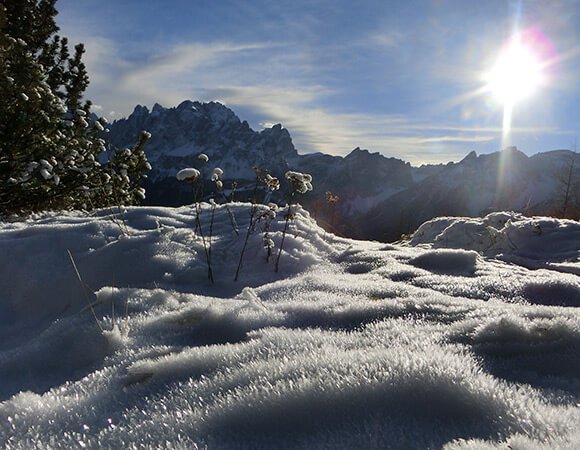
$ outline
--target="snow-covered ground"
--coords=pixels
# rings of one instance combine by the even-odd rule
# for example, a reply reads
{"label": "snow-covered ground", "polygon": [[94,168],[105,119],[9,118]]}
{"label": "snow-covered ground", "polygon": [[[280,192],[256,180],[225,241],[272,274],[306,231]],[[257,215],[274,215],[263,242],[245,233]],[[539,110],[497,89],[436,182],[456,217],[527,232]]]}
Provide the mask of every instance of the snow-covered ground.
{"label": "snow-covered ground", "polygon": [[237,235],[224,205],[216,208],[212,233],[211,259],[215,284],[210,284],[203,241],[209,244],[211,206],[204,203],[201,218],[203,236],[197,231],[194,208],[130,208],[123,213],[104,209],[88,216],[77,213],[43,216],[0,223],[0,448],[55,448],[452,448],[573,449],[580,443],[580,223],[499,213],[480,219],[443,218],[424,224],[411,240],[395,245],[341,239],[323,231],[299,208],[285,238],[279,272],[273,270],[284,227],[284,210],[271,225],[269,236],[277,246],[267,262],[260,222],[249,238],[238,282],[234,278],[250,215],[250,204],[229,205],[240,229]]}

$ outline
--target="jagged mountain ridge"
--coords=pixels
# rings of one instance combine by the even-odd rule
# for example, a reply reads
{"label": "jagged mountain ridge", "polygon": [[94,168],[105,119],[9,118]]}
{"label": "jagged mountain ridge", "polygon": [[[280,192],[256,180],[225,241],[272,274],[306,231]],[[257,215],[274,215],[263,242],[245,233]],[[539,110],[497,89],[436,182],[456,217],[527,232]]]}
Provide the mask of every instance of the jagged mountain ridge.
{"label": "jagged mountain ridge", "polygon": [[[156,103],[151,110],[144,106],[137,106],[130,117],[113,122],[107,137],[111,144],[120,147],[132,146],[141,130],[148,130],[153,135],[145,150],[153,166],[147,187],[147,204],[174,206],[191,203],[191,190],[175,179],[176,172],[185,167],[199,167],[198,154],[205,153],[211,158],[205,170],[208,178],[213,167],[224,169],[226,182],[235,180],[242,186],[253,186],[255,178],[254,167],[266,169],[280,178],[289,168],[313,174],[315,191],[300,199],[320,221],[333,230],[352,237],[389,241],[397,239],[403,233],[412,231],[426,220],[443,215],[460,215],[477,216],[496,209],[507,209],[542,214],[551,214],[559,209],[562,182],[556,178],[565,172],[575,154],[565,150],[542,153],[530,157],[515,149],[479,156],[472,152],[458,163],[413,167],[407,162],[357,148],[345,157],[317,153],[300,155],[294,146],[289,132],[279,124],[261,131],[253,131],[246,121],[241,121],[232,110],[217,102],[202,103],[188,100],[173,108],[165,108]],[[579,164],[575,163],[569,197],[576,202],[580,199]],[[339,195],[340,201],[334,206],[325,201],[326,190]]]}
{"label": "jagged mountain ridge", "polygon": [[124,147],[132,145],[141,130],[150,130],[152,137],[147,146],[147,156],[154,167],[149,178],[154,181],[174,176],[181,168],[196,165],[198,153],[206,153],[213,163],[218,163],[230,178],[253,177],[252,167],[264,167],[267,163],[277,167],[285,165],[287,160],[295,158],[297,154],[288,131],[279,125],[257,132],[251,129],[246,121],[242,121],[228,108],[217,102],[204,103],[185,101],[175,108],[165,108],[156,103],[150,112],[147,107],[138,105],[127,119],[116,120],[110,127],[110,141],[113,146]]}

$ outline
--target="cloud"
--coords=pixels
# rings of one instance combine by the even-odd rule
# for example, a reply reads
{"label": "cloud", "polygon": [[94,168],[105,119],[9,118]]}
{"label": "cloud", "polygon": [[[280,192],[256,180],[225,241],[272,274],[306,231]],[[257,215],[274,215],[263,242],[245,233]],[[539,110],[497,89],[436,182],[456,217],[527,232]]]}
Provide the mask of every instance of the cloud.
{"label": "cloud", "polygon": [[395,49],[403,43],[405,38],[402,32],[396,31],[380,31],[371,34],[368,38],[368,42],[375,45],[389,49]]}
{"label": "cloud", "polygon": [[[441,146],[451,143],[464,144],[462,148],[447,149],[455,160],[462,157],[467,153],[467,144],[489,142],[501,136],[501,129],[495,128],[459,127],[435,124],[397,114],[390,115],[386,114],[379,115],[354,112],[340,112],[318,106],[329,92],[320,87],[313,86],[300,89],[284,89],[273,86],[231,86],[210,91],[205,94],[225,99],[230,107],[250,108],[252,114],[259,119],[255,122],[262,126],[268,126],[274,123],[281,123],[290,130],[297,147],[301,152],[317,151],[338,155],[345,155],[358,146],[381,152],[387,155],[400,157],[417,164],[438,161],[442,156],[428,153],[434,150],[440,152],[444,150]],[[450,135],[440,135],[446,132],[458,133]]]}
{"label": "cloud", "polygon": [[130,82],[141,77],[153,78],[167,76],[174,76],[187,71],[206,68],[229,59],[237,59],[246,56],[248,52],[274,48],[276,44],[253,43],[239,44],[227,42],[213,42],[211,43],[193,43],[181,44],[169,49],[163,49],[162,53],[152,56],[144,63],[138,65],[126,75],[126,80]]}
{"label": "cloud", "polygon": [[[478,51],[478,43],[469,41],[454,49],[447,45],[452,28],[432,23],[418,35],[395,24],[384,24],[346,40],[330,40],[321,44],[317,39],[318,21],[296,22],[292,16],[284,16],[284,20],[294,24],[293,32],[275,33],[279,23],[272,23],[271,36],[278,36],[278,41],[263,41],[248,33],[245,41],[241,39],[200,41],[196,40],[174,44],[163,41],[136,46],[137,54],[121,47],[122,43],[103,36],[104,30],[74,29],[70,40],[85,42],[87,51],[85,59],[91,81],[87,96],[116,117],[128,115],[136,104],[175,106],[185,99],[223,101],[255,128],[279,122],[290,130],[296,146],[302,153],[315,151],[343,155],[358,146],[402,158],[416,164],[462,158],[469,150],[484,152],[499,149],[502,128],[486,126],[500,121],[496,112],[482,106],[482,92],[478,78],[482,55],[486,55],[488,48]],[[536,133],[566,133],[554,127],[513,128],[515,134],[530,136]],[[394,114],[389,111],[405,111],[400,105],[407,103],[412,113]],[[288,39],[291,34],[301,35],[301,39]],[[466,94],[457,96],[462,89]],[[569,60],[575,59],[572,51]]]}

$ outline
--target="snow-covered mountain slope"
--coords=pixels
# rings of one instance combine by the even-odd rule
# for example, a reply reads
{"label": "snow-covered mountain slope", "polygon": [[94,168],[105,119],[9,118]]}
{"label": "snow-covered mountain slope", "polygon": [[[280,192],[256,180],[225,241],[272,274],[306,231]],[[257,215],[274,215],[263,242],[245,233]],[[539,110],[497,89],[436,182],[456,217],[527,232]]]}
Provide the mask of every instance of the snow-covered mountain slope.
{"label": "snow-covered mountain slope", "polygon": [[567,216],[580,218],[580,158],[571,151],[557,151],[537,154],[531,157],[512,147],[496,153],[477,156],[474,151],[457,164],[448,164],[439,172],[376,205],[360,218],[359,235],[369,239],[394,240],[403,232],[412,232],[423,222],[439,216],[481,216],[491,211],[511,210],[532,214],[557,215],[562,213],[568,174],[571,168]]}
{"label": "snow-covered mountain slope", "polygon": [[[147,204],[176,206],[191,203],[191,191],[174,179],[175,174],[184,167],[201,167],[197,157],[201,152],[210,156],[204,175],[208,179],[214,166],[223,168],[226,188],[235,179],[240,187],[248,186],[251,191],[255,181],[254,167],[266,169],[279,178],[289,169],[310,173],[314,179],[314,190],[302,200],[321,224],[346,236],[387,241],[397,240],[402,234],[414,231],[424,221],[443,215],[478,216],[493,210],[514,210],[531,214],[561,214],[568,171],[573,166],[568,202],[577,208],[568,208],[567,217],[580,217],[580,163],[576,154],[565,150],[543,153],[530,157],[514,148],[488,155],[477,156],[473,151],[460,162],[434,166],[413,167],[401,160],[357,148],[343,158],[319,153],[302,155],[297,152],[288,131],[279,124],[257,133],[225,106],[215,102],[207,103],[186,101],[174,108],[165,108],[157,104],[150,110],[139,105],[128,118],[114,122],[110,128],[109,138],[112,144],[121,147],[132,145],[143,128],[153,135],[145,150],[154,167],[147,188]],[[326,197],[327,190],[341,198],[336,204],[327,204]]]}
{"label": "snow-covered mountain slope", "polygon": [[[238,282],[233,281],[246,235],[251,205],[236,203],[216,208],[210,238],[211,206],[203,203],[197,232],[195,208],[139,207],[115,214],[110,210],[97,211],[88,217],[79,213],[51,214],[0,222],[0,357],[0,447],[13,449],[98,448],[459,448],[572,449],[580,440],[580,286],[572,268],[579,268],[580,224],[570,221],[496,213],[480,220],[453,218],[425,224],[411,240],[396,246],[339,238],[321,229],[300,207],[284,241],[278,273],[274,271],[276,254],[267,261],[261,222],[249,237]],[[282,211],[269,227],[269,236],[279,248],[285,224]],[[518,259],[550,261],[542,269],[531,270],[518,264]],[[208,280],[206,245],[210,244],[215,285]],[[483,231],[492,226],[498,236],[491,242]],[[230,212],[238,220],[239,235],[232,230]]]}

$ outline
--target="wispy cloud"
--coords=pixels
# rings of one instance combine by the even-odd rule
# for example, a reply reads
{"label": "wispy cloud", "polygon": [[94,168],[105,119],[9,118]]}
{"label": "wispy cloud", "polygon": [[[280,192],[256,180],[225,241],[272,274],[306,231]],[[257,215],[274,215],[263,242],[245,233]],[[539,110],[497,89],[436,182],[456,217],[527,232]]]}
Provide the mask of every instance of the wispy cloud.
{"label": "wispy cloud", "polygon": [[[291,131],[297,147],[302,151],[318,151],[343,156],[358,146],[381,152],[390,156],[398,156],[417,164],[431,162],[438,158],[430,158],[428,152],[439,145],[454,143],[464,145],[459,148],[447,149],[455,160],[469,152],[468,144],[494,141],[501,135],[501,129],[495,128],[460,127],[434,124],[402,115],[385,115],[339,112],[318,107],[322,96],[329,93],[316,87],[297,90],[281,89],[274,86],[231,87],[213,90],[209,94],[226,100],[231,107],[240,106],[251,108],[254,115],[262,119],[259,123],[271,124],[280,122]],[[442,134],[451,132],[456,134]]]}
{"label": "wispy cloud", "polygon": [[[128,115],[136,104],[174,106],[185,99],[223,101],[255,128],[266,123],[281,123],[290,130],[300,152],[318,151],[343,155],[358,146],[418,163],[460,158],[472,149],[483,152],[499,149],[501,135],[501,120],[501,110],[487,106],[479,77],[501,38],[496,20],[485,25],[481,33],[466,34],[456,25],[471,15],[442,16],[436,6],[403,19],[390,11],[409,9],[399,6],[386,8],[378,1],[376,10],[385,12],[382,17],[362,8],[347,13],[339,8],[305,4],[283,7],[264,4],[262,9],[247,5],[221,29],[216,7],[206,12],[210,25],[202,32],[172,33],[173,39],[158,39],[132,44],[130,52],[123,41],[111,38],[98,19],[91,22],[92,26],[74,28],[75,20],[70,20],[66,33],[74,42],[82,41],[87,44],[86,62],[91,80],[87,96],[103,107],[103,113],[117,117]],[[541,134],[554,136],[571,134],[565,126],[547,118],[548,108],[542,108],[542,120],[520,121],[541,126],[514,127],[513,133],[530,139]],[[559,64],[574,62],[578,52],[574,47],[569,53],[560,52]],[[254,21],[262,33],[254,33],[247,21]],[[352,23],[353,16],[365,22]],[[332,28],[332,34],[327,33],[325,26]]]}
{"label": "wispy cloud", "polygon": [[275,48],[277,44],[251,43],[240,44],[222,41],[209,43],[193,43],[181,44],[169,49],[163,49],[162,53],[153,55],[146,61],[135,65],[135,68],[126,75],[128,81],[141,76],[153,77],[174,76],[186,72],[205,68],[209,66],[219,64],[229,59],[246,57],[249,52]]}

